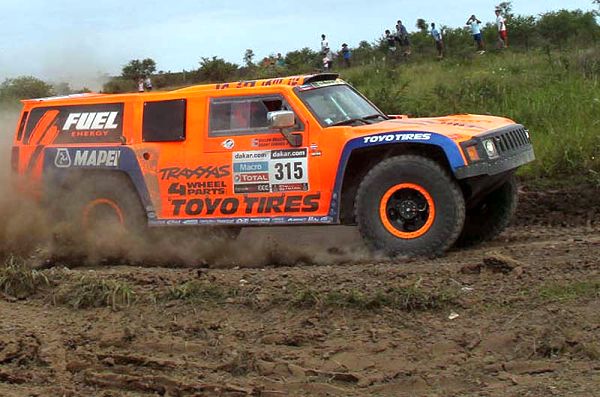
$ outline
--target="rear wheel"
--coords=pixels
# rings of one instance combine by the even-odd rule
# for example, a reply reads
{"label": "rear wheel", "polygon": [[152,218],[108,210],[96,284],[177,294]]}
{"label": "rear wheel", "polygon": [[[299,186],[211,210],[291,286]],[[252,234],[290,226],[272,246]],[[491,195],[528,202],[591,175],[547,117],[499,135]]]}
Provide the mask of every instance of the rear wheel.
{"label": "rear wheel", "polygon": [[492,239],[499,235],[508,225],[517,208],[518,200],[518,187],[516,177],[512,175],[507,181],[495,190],[490,193],[474,207],[469,209],[466,214],[465,224],[456,245],[460,247],[472,246]]}
{"label": "rear wheel", "polygon": [[66,238],[73,243],[73,248],[83,250],[82,254],[86,255],[91,248],[96,255],[107,256],[118,256],[126,252],[141,238],[145,238],[146,222],[146,214],[136,193],[127,179],[120,175],[113,175],[103,174],[82,178],[78,184],[61,193],[58,203],[61,208],[61,217],[66,221],[68,228]]}
{"label": "rear wheel", "polygon": [[436,162],[423,157],[412,155],[401,155],[383,161],[371,169],[359,186],[355,204],[356,218],[361,235],[369,247],[376,251],[381,251],[388,255],[429,256],[441,255],[454,243],[462,228],[465,214],[464,198],[458,186]]}

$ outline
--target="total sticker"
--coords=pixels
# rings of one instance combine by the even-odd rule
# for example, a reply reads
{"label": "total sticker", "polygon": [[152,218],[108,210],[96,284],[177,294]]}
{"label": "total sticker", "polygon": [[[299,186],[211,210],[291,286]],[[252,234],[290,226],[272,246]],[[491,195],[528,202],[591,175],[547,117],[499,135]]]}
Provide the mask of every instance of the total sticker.
{"label": "total sticker", "polygon": [[260,185],[261,192],[309,191],[307,148],[298,148],[296,149],[285,149],[265,151],[237,152],[233,154],[234,184],[234,192],[239,193],[246,193],[250,190],[257,189]]}

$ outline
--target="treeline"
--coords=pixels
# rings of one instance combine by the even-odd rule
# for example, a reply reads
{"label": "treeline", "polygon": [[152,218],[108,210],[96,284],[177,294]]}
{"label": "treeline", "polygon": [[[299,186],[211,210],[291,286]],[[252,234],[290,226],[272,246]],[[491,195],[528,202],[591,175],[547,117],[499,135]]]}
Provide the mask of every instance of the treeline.
{"label": "treeline", "polygon": [[[123,67],[121,75],[110,79],[104,86],[102,91],[108,93],[130,92],[136,90],[136,83],[140,77],[150,76],[155,88],[169,88],[209,82],[231,81],[318,72],[322,67],[322,54],[310,48],[306,47],[285,53],[283,65],[276,65],[274,53],[263,59],[257,60],[253,51],[247,49],[242,66],[215,56],[201,58],[198,68],[176,72],[157,70],[156,62],[151,59],[133,60]],[[568,50],[597,47],[600,37],[600,27],[597,19],[599,12],[575,10],[560,10],[536,16],[513,15],[510,2],[503,2],[509,33],[510,51],[522,52]],[[73,89],[67,83],[49,84],[30,75],[6,80],[0,84],[0,103],[16,103],[21,99],[87,92],[87,88]],[[460,62],[468,61],[476,56],[470,31],[467,26],[455,28],[442,26],[447,58]],[[371,42],[363,41],[352,49],[352,66],[365,66],[372,65],[378,67],[397,66],[397,62],[389,63],[390,54],[386,43],[382,36]],[[427,29],[430,21],[419,19],[416,24],[418,30],[410,34],[412,53],[409,59],[401,59],[398,61],[416,63],[435,58],[434,43]],[[495,48],[497,29],[493,23],[487,23],[482,32],[489,51]],[[594,57],[586,70],[590,73],[596,73]],[[340,70],[340,62],[334,62],[334,70]]]}
{"label": "treeline", "polygon": [[[289,52],[284,56],[284,65],[276,65],[274,54],[256,62],[253,50],[248,49],[244,55],[244,64],[240,65],[226,61],[220,57],[201,58],[198,68],[190,71],[172,72],[156,71],[156,64],[152,59],[133,60],[123,68],[121,76],[112,78],[104,87],[104,92],[116,93],[135,90],[137,78],[150,75],[156,88],[174,87],[211,82],[231,81],[316,72],[321,70],[323,55],[307,47],[302,49]],[[545,13],[539,16],[513,15],[510,2],[504,2],[504,11],[509,31],[509,45],[512,51],[555,50],[589,48],[597,45],[600,38],[600,26],[597,21],[597,13],[578,10],[562,10]],[[472,58],[475,54],[470,30],[467,26],[455,28],[443,26],[442,30],[445,44],[447,57],[458,60]],[[402,59],[398,62],[417,62],[421,60],[434,58],[435,50],[433,41],[428,30],[429,22],[420,18],[415,25],[419,30],[410,34],[412,54],[409,60]],[[375,63],[390,57],[387,44],[382,36],[372,42],[363,41],[352,49],[352,66],[362,66]],[[498,32],[494,23],[488,23],[483,29],[482,33],[487,50],[495,50]],[[340,62],[334,62],[334,69],[340,69]],[[341,60],[341,53],[336,60]]]}

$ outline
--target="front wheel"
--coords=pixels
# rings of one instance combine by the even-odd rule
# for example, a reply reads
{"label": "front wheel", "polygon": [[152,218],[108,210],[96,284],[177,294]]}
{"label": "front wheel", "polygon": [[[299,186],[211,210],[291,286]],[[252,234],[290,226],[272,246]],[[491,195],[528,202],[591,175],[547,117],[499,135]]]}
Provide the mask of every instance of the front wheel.
{"label": "front wheel", "polygon": [[463,226],[465,215],[465,203],[461,190],[442,167],[432,160],[420,156],[410,155],[401,155],[383,161],[370,170],[359,186],[355,206],[355,214],[360,232],[367,245],[373,250],[382,252],[391,256],[399,255],[416,256],[438,256],[443,254],[456,240]]}
{"label": "front wheel", "polygon": [[465,224],[461,234],[455,245],[461,247],[473,246],[492,239],[499,235],[508,225],[516,210],[518,201],[518,187],[516,177],[512,174],[507,181],[483,198],[475,207],[471,208],[467,211]]}

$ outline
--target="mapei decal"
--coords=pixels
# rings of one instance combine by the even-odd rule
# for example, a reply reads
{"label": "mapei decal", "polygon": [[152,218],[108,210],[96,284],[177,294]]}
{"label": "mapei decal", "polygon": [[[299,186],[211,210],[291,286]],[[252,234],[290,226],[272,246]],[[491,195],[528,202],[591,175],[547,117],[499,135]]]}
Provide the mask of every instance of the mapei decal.
{"label": "mapei decal", "polygon": [[279,192],[309,191],[307,147],[296,149],[286,149],[240,152],[233,153],[233,171],[234,193],[239,194]]}
{"label": "mapei decal", "polygon": [[171,200],[173,216],[233,215],[237,213],[242,213],[247,215],[256,214],[299,213],[315,213],[319,208],[320,193],[305,195],[284,195],[272,197],[260,197],[248,196],[241,198],[236,197],[218,198],[213,198],[175,199]]}
{"label": "mapei decal", "polygon": [[396,133],[392,134],[387,134],[363,137],[364,144],[383,143],[389,142],[410,141],[427,141],[431,139],[431,133]]}
{"label": "mapei decal", "polygon": [[123,103],[113,104],[79,105],[74,106],[40,107],[32,110],[25,131],[25,141],[29,144],[37,144],[42,141],[46,144],[75,143],[116,143],[121,141],[123,130]]}
{"label": "mapei decal", "polygon": [[121,154],[121,151],[117,149],[76,149],[69,151],[69,149],[63,148],[58,148],[56,154],[53,164],[58,168],[81,167],[100,167],[115,168],[119,167],[119,162]]}

